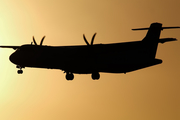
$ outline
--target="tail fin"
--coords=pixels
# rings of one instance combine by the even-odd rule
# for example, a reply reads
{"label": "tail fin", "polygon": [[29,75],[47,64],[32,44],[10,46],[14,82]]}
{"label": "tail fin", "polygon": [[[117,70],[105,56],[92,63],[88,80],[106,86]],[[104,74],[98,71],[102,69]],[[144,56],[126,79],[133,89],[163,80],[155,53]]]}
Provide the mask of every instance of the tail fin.
{"label": "tail fin", "polygon": [[155,59],[157,48],[159,42],[163,43],[166,42],[170,41],[174,41],[177,39],[173,38],[166,38],[160,39],[160,36],[161,30],[166,29],[180,28],[180,27],[162,27],[162,24],[160,23],[152,23],[149,28],[145,28],[131,29],[134,30],[148,30],[147,34],[146,35],[142,41],[144,41],[144,45],[146,49],[145,50],[148,56],[148,58]]}
{"label": "tail fin", "polygon": [[162,24],[160,23],[152,23],[149,28],[145,28],[131,29],[134,30],[148,30],[147,34],[146,35],[143,40],[144,41],[149,41],[154,42],[152,41],[156,42],[154,41],[159,42],[161,41],[159,41],[161,30],[165,29],[169,29],[180,28],[180,27],[162,27]]}

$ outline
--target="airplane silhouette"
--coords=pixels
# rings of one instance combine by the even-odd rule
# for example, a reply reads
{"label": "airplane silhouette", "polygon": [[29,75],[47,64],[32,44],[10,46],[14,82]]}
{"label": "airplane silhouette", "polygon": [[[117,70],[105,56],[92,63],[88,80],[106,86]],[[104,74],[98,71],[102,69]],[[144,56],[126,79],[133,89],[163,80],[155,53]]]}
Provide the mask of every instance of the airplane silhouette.
{"label": "airplane silhouette", "polygon": [[20,46],[0,46],[0,47],[5,48],[12,48],[16,50],[15,52],[11,54],[9,58],[11,62],[17,65],[18,70],[18,74],[23,74],[22,68],[29,67],[40,68],[55,69],[59,69],[63,70],[66,74],[66,80],[74,80],[74,74],[92,74],[91,76],[94,81],[100,78],[99,72],[112,73],[125,73],[141,69],[162,63],[162,60],[155,58],[157,49],[158,43],[163,43],[171,41],[176,41],[176,38],[160,38],[161,30],[166,29],[180,28],[180,27],[162,27],[162,23],[152,23],[149,28],[145,28],[131,29],[134,30],[149,30],[143,40],[139,41],[108,44],[93,44],[96,33],[93,35],[90,45],[83,33],[83,37],[87,45],[69,46],[46,46],[42,45],[45,36],[41,39],[40,45],[37,44],[33,36],[33,44],[27,44]]}

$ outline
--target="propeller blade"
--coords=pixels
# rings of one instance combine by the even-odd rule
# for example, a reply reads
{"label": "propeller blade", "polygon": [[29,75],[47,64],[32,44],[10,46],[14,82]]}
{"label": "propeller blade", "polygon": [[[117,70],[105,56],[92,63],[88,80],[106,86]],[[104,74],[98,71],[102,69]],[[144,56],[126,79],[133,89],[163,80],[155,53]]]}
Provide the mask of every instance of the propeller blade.
{"label": "propeller blade", "polygon": [[87,40],[84,34],[83,35],[84,40],[88,46],[90,45]]}
{"label": "propeller blade", "polygon": [[96,33],[95,33],[92,38],[91,43],[91,45],[93,45],[94,39],[96,35]]}
{"label": "propeller blade", "polygon": [[37,44],[35,40],[34,35],[33,37],[33,41],[36,46]]}
{"label": "propeller blade", "polygon": [[41,41],[40,44],[41,47],[44,40],[45,36],[44,36]]}

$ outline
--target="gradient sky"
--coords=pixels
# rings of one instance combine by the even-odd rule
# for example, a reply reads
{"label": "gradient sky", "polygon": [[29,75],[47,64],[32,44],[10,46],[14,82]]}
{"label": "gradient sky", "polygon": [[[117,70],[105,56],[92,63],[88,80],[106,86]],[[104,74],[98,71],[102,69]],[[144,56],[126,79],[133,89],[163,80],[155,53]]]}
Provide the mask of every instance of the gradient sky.
{"label": "gradient sky", "polygon": [[[0,49],[0,56],[1,60],[0,65],[0,120],[179,120],[180,118],[180,33],[180,29],[163,30],[160,38],[171,37],[179,38],[179,41],[159,44],[156,58],[162,59],[163,63],[159,65],[144,69],[125,74],[117,74],[101,73],[101,78],[97,81],[93,81],[90,74],[86,75],[79,75],[75,74],[75,79],[72,81],[66,81],[64,73],[60,70],[54,70],[30,68],[25,68],[22,75],[17,74],[16,66],[9,61],[9,55],[15,51],[12,49]],[[64,46],[67,45],[85,45],[82,35],[85,33],[88,40],[90,41],[93,34],[97,32],[94,44],[103,43],[112,43],[133,41],[140,40],[144,37],[147,31],[132,31],[131,28],[148,27],[154,22],[159,22],[166,26],[180,26],[180,0],[0,0],[0,45],[15,45],[30,44],[32,41],[32,36],[35,36],[37,42],[39,43],[42,37],[45,35],[44,45]]]}

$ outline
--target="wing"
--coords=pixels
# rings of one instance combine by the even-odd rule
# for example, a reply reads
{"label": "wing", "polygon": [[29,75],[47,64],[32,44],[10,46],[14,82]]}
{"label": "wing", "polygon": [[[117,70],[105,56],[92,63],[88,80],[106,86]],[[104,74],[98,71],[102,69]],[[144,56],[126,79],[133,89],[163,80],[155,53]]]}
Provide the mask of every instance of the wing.
{"label": "wing", "polygon": [[21,46],[0,46],[2,48],[11,48],[15,50]]}

